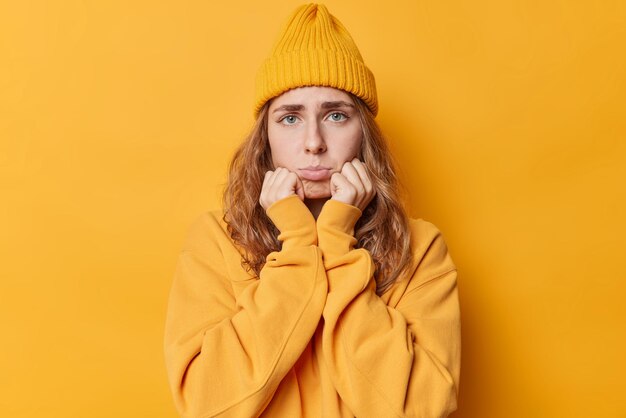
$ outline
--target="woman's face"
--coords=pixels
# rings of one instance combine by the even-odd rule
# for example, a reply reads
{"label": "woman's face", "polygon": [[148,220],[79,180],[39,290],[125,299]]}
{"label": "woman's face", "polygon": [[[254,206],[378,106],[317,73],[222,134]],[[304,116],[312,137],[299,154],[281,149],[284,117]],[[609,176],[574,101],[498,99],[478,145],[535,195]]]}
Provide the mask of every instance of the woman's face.
{"label": "woman's face", "polygon": [[283,167],[297,174],[303,183],[305,195],[307,199],[327,198],[331,196],[330,187],[330,179],[333,173],[340,172],[344,163],[351,160],[358,155],[362,141],[362,129],[358,113],[349,94],[343,91],[329,87],[308,86],[290,90],[273,99],[270,105],[268,115],[268,136],[274,167]]}

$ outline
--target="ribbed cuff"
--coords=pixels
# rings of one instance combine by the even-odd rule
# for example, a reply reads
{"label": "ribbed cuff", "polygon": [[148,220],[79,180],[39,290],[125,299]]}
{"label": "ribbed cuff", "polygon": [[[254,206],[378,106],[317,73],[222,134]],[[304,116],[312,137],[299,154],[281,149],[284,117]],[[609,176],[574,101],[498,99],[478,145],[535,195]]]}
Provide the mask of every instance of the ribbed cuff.
{"label": "ribbed cuff", "polygon": [[378,112],[378,103],[375,79],[373,74],[363,61],[341,50],[315,49],[306,49],[279,53],[266,59],[258,70],[256,77],[256,87],[254,112],[255,118],[265,102],[271,98],[279,95],[287,90],[305,85],[328,86],[353,93],[364,101],[375,116]]}
{"label": "ribbed cuff", "polygon": [[317,236],[315,219],[310,211],[304,203],[297,195],[292,195],[275,202],[267,208],[266,213],[280,232],[278,238],[282,243],[282,248],[285,249],[301,246],[317,245]]}
{"label": "ribbed cuff", "polygon": [[318,244],[324,255],[325,259],[330,259],[347,253],[353,249],[356,242],[354,235],[354,227],[362,214],[361,210],[354,206],[335,200],[330,199],[324,205],[317,219],[317,226]]}

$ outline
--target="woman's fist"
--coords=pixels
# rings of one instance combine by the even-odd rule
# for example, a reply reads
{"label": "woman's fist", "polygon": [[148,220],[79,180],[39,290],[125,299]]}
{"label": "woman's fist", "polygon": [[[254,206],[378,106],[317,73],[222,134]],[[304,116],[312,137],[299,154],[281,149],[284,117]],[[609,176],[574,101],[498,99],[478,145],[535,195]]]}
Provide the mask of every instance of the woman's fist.
{"label": "woman's fist", "polygon": [[331,189],[332,199],[354,206],[363,211],[371,201],[376,193],[365,166],[360,160],[354,157],[353,161],[345,162],[340,173],[334,173],[331,178]]}
{"label": "woman's fist", "polygon": [[304,200],[304,195],[303,184],[297,175],[285,168],[279,167],[272,171],[266,171],[259,200],[262,207],[266,210],[275,202],[281,199],[295,194],[299,196],[301,200]]}

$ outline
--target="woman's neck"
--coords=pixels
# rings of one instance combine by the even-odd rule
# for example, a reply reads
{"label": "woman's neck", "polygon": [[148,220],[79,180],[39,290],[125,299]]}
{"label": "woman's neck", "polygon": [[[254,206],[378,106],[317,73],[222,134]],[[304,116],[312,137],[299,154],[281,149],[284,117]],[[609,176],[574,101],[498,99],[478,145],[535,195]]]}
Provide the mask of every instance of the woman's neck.
{"label": "woman's neck", "polygon": [[309,209],[313,215],[316,220],[322,208],[325,203],[330,198],[308,199],[305,198],[304,202]]}

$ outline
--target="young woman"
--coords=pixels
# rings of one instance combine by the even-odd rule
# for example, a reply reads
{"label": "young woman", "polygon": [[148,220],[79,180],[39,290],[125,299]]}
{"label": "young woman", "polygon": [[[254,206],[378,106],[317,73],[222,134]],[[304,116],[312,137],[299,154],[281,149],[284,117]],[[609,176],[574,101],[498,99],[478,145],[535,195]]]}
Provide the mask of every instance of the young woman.
{"label": "young woman", "polygon": [[457,272],[440,231],[430,222],[406,217],[399,198],[397,182],[388,148],[374,119],[378,109],[374,79],[347,30],[323,5],[309,4],[299,7],[288,20],[268,60],[261,67],[257,80],[256,124],[232,160],[222,211],[205,212],[191,227],[179,258],[170,296],[165,334],[165,353],[169,379],[177,409],[185,417],[443,417],[456,409],[460,369],[460,316],[457,292]]}

